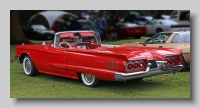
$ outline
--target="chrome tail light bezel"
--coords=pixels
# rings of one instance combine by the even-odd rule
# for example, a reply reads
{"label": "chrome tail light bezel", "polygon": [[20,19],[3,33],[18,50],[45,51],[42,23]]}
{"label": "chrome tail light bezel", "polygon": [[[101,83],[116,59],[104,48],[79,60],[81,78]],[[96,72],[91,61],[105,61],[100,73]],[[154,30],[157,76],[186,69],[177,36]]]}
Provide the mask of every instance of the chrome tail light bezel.
{"label": "chrome tail light bezel", "polygon": [[145,71],[147,69],[148,65],[148,60],[146,59],[142,59],[144,60],[131,60],[126,62],[125,67],[125,71],[128,72],[134,72]]}
{"label": "chrome tail light bezel", "polygon": [[166,57],[165,57],[163,61],[166,61],[165,66],[167,68],[168,68],[179,65],[181,64],[181,60],[180,56],[168,56]]}

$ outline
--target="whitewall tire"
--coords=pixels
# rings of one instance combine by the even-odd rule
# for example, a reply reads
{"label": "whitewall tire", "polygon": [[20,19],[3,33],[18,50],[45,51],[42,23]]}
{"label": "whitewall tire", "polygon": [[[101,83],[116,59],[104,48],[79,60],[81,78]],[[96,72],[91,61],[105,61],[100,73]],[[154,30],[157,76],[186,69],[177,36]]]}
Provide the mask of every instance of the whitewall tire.
{"label": "whitewall tire", "polygon": [[98,85],[100,81],[100,80],[95,77],[94,75],[81,73],[81,79],[84,84],[85,85],[90,87],[94,87]]}
{"label": "whitewall tire", "polygon": [[26,55],[23,60],[23,67],[24,73],[28,76],[33,76],[37,74],[37,69],[36,69],[34,64],[31,59],[28,55]]}

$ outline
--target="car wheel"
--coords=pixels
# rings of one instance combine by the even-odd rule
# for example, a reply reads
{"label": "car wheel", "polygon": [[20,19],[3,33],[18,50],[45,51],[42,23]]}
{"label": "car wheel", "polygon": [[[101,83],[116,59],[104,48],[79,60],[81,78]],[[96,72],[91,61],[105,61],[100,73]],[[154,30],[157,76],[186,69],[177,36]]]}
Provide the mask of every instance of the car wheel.
{"label": "car wheel", "polygon": [[37,70],[34,64],[31,59],[28,55],[26,55],[23,60],[23,65],[24,73],[28,76],[33,76],[37,74]]}
{"label": "car wheel", "polygon": [[100,80],[95,77],[94,75],[81,73],[81,79],[84,84],[85,85],[89,87],[94,87],[98,85]]}
{"label": "car wheel", "polygon": [[181,63],[184,67],[179,71],[181,72],[186,71],[188,69],[188,65],[185,61],[183,55],[181,55]]}
{"label": "car wheel", "polygon": [[159,27],[156,31],[156,33],[159,33],[164,31],[160,28]]}

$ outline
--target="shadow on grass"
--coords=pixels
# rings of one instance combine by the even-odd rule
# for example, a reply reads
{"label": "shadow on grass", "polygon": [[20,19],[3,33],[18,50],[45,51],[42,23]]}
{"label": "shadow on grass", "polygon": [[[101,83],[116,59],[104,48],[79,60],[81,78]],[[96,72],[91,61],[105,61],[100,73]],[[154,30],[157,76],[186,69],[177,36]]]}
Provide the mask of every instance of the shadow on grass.
{"label": "shadow on grass", "polygon": [[[118,89],[127,88],[131,89],[134,88],[134,90],[141,90],[141,88],[146,88],[144,87],[152,88],[156,87],[163,86],[163,83],[161,82],[157,82],[150,80],[131,80],[127,81],[101,81],[100,85],[96,87],[93,88],[102,88],[100,89],[107,88],[112,88],[114,90]],[[82,83],[81,79],[74,79],[63,77],[51,75],[45,74],[40,73],[38,76],[35,77],[39,78],[44,79],[52,81],[55,81],[61,83],[71,83],[73,85],[78,85],[87,87]]]}

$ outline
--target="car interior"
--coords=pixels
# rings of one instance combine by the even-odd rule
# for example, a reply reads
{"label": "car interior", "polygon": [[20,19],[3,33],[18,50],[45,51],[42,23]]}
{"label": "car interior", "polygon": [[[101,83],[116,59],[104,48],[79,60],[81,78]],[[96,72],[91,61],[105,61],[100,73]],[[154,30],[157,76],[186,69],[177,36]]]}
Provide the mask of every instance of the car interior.
{"label": "car interior", "polygon": [[[58,38],[57,36],[55,47],[60,48],[76,49],[82,49],[86,50],[93,49],[99,47],[100,44],[98,44],[94,34],[92,34],[89,32],[82,33],[76,32],[78,33],[65,33],[61,34]],[[54,39],[51,44],[52,48],[54,45]]]}

